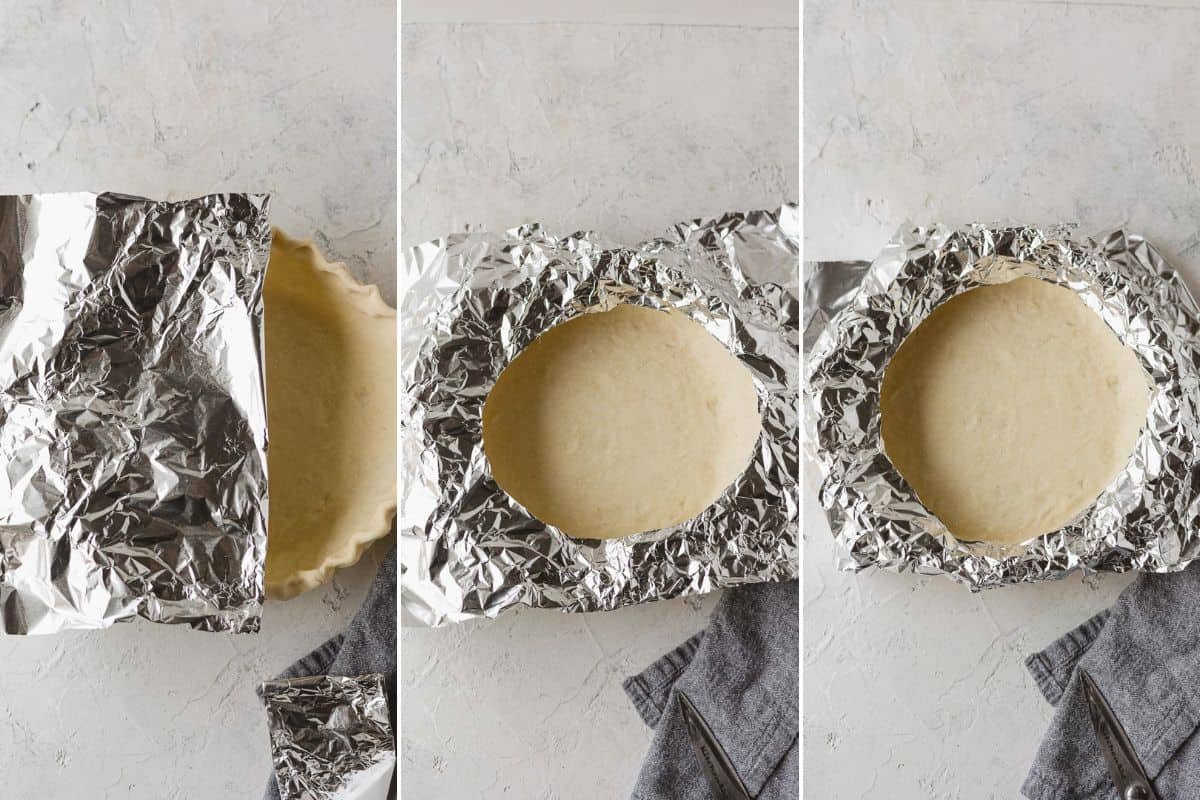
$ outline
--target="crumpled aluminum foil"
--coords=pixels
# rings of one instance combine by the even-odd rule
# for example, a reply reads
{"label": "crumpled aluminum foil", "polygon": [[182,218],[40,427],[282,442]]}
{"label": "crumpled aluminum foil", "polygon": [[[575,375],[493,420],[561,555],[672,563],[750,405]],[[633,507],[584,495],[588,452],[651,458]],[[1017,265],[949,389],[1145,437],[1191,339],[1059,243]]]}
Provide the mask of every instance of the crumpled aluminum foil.
{"label": "crumpled aluminum foil", "polygon": [[803,347],[805,353],[810,353],[818,337],[834,316],[853,300],[871,263],[867,261],[826,261],[822,262],[804,262]]}
{"label": "crumpled aluminum foil", "polygon": [[[798,573],[799,217],[797,205],[786,205],[777,211],[737,213],[675,225],[664,237],[629,249],[605,243],[588,231],[558,238],[532,223],[501,234],[465,233],[418,246],[406,255],[403,274],[401,371],[404,388],[401,405],[403,483],[399,530],[403,608],[416,620],[431,625],[496,614],[517,604],[580,611],[602,610],[650,600],[712,591],[722,586],[793,578]],[[682,525],[614,540],[573,539],[536,519],[495,484],[481,443],[483,402],[502,370],[541,332],[590,310],[605,310],[624,302],[685,312],[722,342],[750,369],[760,396],[764,430],[747,471],[708,509]]]}
{"label": "crumpled aluminum foil", "polygon": [[[806,364],[805,415],[806,447],[822,478],[819,494],[835,537],[847,555],[841,566],[853,570],[875,567],[948,575],[973,589],[1062,577],[1075,569],[1166,572],[1180,570],[1200,554],[1196,481],[1200,438],[1200,311],[1180,277],[1142,237],[1117,230],[1094,239],[1078,238],[1070,228],[964,226],[905,227],[857,280],[854,261],[816,265],[810,271],[823,277],[813,289],[805,316],[814,340]],[[1072,288],[1136,354],[1154,384],[1147,420],[1127,467],[1088,508],[1067,526],[1019,545],[997,545],[956,540],[922,504],[885,455],[879,425],[879,393],[885,368],[905,337],[942,302],[979,285],[1005,282],[1021,275],[1038,278]]]}
{"label": "crumpled aluminum foil", "polygon": [[270,681],[261,684],[260,694],[266,706],[273,764],[281,800],[385,800],[389,795],[396,763],[396,747],[389,720],[389,708],[382,674],[369,674],[360,677],[310,676]]}
{"label": "crumpled aluminum foil", "polygon": [[115,194],[75,193],[0,197],[0,499],[0,606],[5,633],[46,633],[72,628],[101,628],[136,616],[217,631],[257,631],[259,623],[266,538],[266,421],[262,359],[262,284],[270,252],[266,195],[213,195],[183,202],[158,202]]}

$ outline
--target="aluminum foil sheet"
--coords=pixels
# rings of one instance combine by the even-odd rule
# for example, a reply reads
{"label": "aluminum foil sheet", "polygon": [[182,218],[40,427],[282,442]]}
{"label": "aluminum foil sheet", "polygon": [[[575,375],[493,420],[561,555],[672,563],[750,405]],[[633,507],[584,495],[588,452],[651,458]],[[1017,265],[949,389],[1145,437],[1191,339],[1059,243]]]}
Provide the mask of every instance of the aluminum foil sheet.
{"label": "aluminum foil sheet", "polygon": [[[725,585],[789,579],[798,572],[799,366],[799,214],[795,204],[777,210],[737,213],[675,225],[665,236],[631,248],[613,245],[588,232],[559,237],[532,223],[501,234],[465,233],[419,245],[406,255],[402,277],[401,415],[403,480],[400,531],[402,603],[410,617],[427,625],[497,614],[517,604],[584,612],[712,590]],[[682,525],[613,540],[573,539],[536,519],[496,485],[482,447],[482,407],[500,372],[539,334],[580,314],[609,309],[623,302],[687,313],[730,349],[751,372],[759,394],[764,426],[749,467],[711,507]]]}
{"label": "aluminum foil sheet", "polygon": [[389,710],[382,674],[370,674],[358,677],[317,676],[275,680],[262,684],[260,692],[267,709],[273,764],[281,800],[386,800],[392,787],[396,761],[396,747],[389,720]]}
{"label": "aluminum foil sheet", "polygon": [[867,261],[822,261],[804,263],[803,345],[805,353],[810,353],[819,335],[838,312],[853,300],[871,263]]}
{"label": "aluminum foil sheet", "polygon": [[[866,270],[851,261],[814,265],[810,272],[823,276],[807,299],[806,320],[814,341],[806,362],[805,416],[806,447],[821,476],[819,498],[846,557],[841,566],[854,570],[877,567],[947,575],[975,589],[1061,577],[1076,569],[1166,572],[1180,570],[1200,554],[1200,532],[1197,528],[1200,362],[1200,310],[1181,279],[1143,238],[1120,230],[1092,239],[1079,237],[1069,228],[971,226],[905,227]],[[885,455],[880,433],[879,394],[885,368],[905,337],[941,303],[972,288],[1021,276],[1034,277],[1071,288],[1134,351],[1153,383],[1148,417],[1127,467],[1088,508],[1065,527],[1018,545],[998,545],[956,540],[922,504]]]}
{"label": "aluminum foil sheet", "polygon": [[6,633],[46,633],[71,628],[101,628],[136,616],[208,630],[256,631],[259,623],[266,538],[266,422],[262,360],[262,285],[269,254],[268,197],[257,195],[215,195],[182,202],[158,202],[121,195],[76,193],[0,197],[0,532],[0,611]]}

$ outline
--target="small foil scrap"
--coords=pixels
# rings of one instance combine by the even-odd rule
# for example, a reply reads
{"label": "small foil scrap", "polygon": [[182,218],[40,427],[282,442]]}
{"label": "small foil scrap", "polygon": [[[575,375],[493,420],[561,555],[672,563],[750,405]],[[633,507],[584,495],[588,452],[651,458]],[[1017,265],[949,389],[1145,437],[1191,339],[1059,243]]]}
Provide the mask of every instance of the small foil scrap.
{"label": "small foil scrap", "polygon": [[[864,272],[860,261],[809,265],[809,273],[825,276],[806,299],[806,340],[813,339],[806,363],[805,416],[806,448],[821,477],[818,496],[845,556],[841,567],[852,570],[879,567],[950,576],[974,589],[1061,577],[1074,570],[1174,572],[1183,568],[1200,554],[1196,481],[1200,448],[1200,310],[1180,277],[1143,238],[1119,230],[1093,239],[1077,237],[1071,228],[906,226]],[[1127,466],[1090,507],[1064,527],[1016,546],[959,541],[922,504],[885,455],[880,431],[879,400],[884,371],[903,340],[940,304],[969,289],[1023,276],[1038,278],[1070,288],[1134,351],[1153,383],[1148,417]]]}
{"label": "small foil scrap", "polygon": [[[799,217],[797,205],[786,205],[778,210],[737,213],[675,225],[664,237],[631,248],[609,244],[587,231],[559,238],[532,223],[501,234],[465,233],[429,242],[406,253],[402,278],[401,406],[403,485],[399,527],[403,608],[417,621],[432,625],[496,614],[517,604],[575,611],[603,610],[656,599],[708,592],[727,585],[790,579],[798,573]],[[763,414],[763,431],[746,472],[707,510],[681,525],[613,540],[574,539],[535,518],[496,485],[482,447],[482,405],[502,370],[541,333],[578,315],[623,304],[678,310],[700,323],[742,361],[754,378]]]}
{"label": "small foil scrap", "polygon": [[101,628],[136,616],[214,631],[256,631],[259,625],[266,540],[266,421],[262,358],[262,285],[270,252],[266,195],[214,195],[181,202],[160,202],[114,194],[73,193],[0,197],[0,609],[5,633],[46,633],[73,628]]}
{"label": "small foil scrap", "polygon": [[369,674],[358,677],[317,676],[275,680],[263,683],[259,690],[267,709],[274,771],[282,800],[387,800],[396,764],[396,747],[389,720],[389,710],[382,674]]}

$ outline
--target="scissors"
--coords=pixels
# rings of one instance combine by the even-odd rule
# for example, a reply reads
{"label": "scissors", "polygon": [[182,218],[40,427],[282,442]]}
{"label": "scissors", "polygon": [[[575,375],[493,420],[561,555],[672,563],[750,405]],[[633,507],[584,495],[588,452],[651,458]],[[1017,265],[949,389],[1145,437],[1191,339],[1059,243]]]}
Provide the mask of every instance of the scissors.
{"label": "scissors", "polygon": [[1091,676],[1083,669],[1078,669],[1080,678],[1099,746],[1104,757],[1120,800],[1161,800],[1139,760],[1132,744],[1119,721]]}
{"label": "scissors", "polygon": [[694,750],[707,778],[713,793],[714,800],[751,800],[750,796],[727,755],[707,724],[686,694],[676,689],[677,702]]}

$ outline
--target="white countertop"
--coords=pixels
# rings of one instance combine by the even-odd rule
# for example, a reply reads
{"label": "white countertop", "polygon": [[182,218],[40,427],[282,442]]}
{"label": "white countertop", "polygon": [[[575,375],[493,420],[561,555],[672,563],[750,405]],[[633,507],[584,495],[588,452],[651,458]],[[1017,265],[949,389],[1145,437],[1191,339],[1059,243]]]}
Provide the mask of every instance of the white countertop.
{"label": "white countertop", "polygon": [[[217,190],[271,191],[273,221],[294,235],[315,237],[327,255],[348,263],[359,278],[380,284],[390,302],[395,294],[395,12],[391,0],[354,0],[335,4],[306,0],[260,6],[233,0],[200,3],[6,2],[0,32],[0,184],[1,193],[65,190],[116,190],[178,199]],[[9,798],[160,800],[258,797],[270,768],[265,715],[254,693],[255,686],[341,629],[360,603],[381,556],[378,547],[331,584],[287,603],[267,603],[260,635],[217,635],[167,625],[123,624],[106,631],[0,639],[0,795]]]}
{"label": "white countertop", "polygon": [[[577,23],[421,24],[402,26],[402,245],[409,246],[478,223],[496,231],[535,219],[562,233],[590,227],[605,237],[632,243],[657,234],[677,220],[737,209],[775,206],[798,195],[797,85],[798,35],[796,28]],[[407,796],[445,800],[492,798],[607,800],[628,796],[651,736],[622,692],[620,682],[703,627],[716,598],[710,595],[583,616],[528,609],[504,613],[499,619],[433,629],[404,628],[402,635],[402,792]]]}
{"label": "white countertop", "polygon": [[[1121,225],[1146,235],[1184,275],[1194,292],[1200,284],[1200,111],[1193,102],[1200,79],[1194,44],[1200,40],[1200,11],[1194,3],[930,2],[866,3],[808,0],[805,11],[804,190],[807,259],[872,257],[904,220],[1074,222],[1090,233]],[[805,789],[813,797],[901,800],[939,798],[1015,798],[1051,713],[1022,666],[1023,658],[1112,602],[1131,578],[1110,575],[972,594],[945,579],[879,573],[855,575],[836,572],[831,537],[812,491],[806,491],[804,618]]]}

